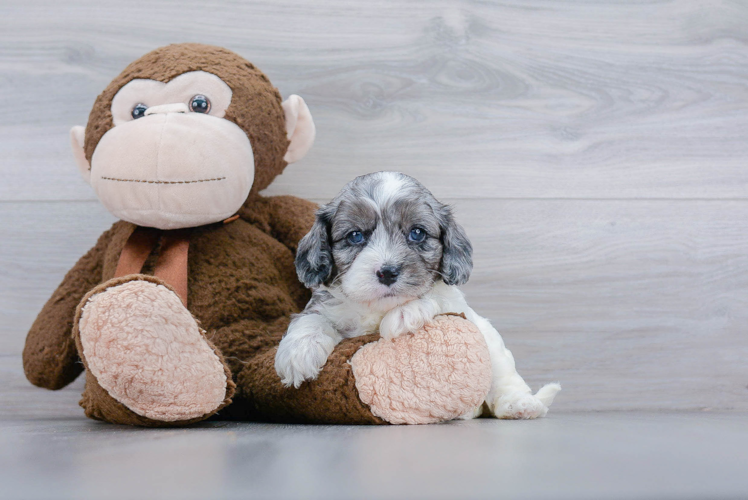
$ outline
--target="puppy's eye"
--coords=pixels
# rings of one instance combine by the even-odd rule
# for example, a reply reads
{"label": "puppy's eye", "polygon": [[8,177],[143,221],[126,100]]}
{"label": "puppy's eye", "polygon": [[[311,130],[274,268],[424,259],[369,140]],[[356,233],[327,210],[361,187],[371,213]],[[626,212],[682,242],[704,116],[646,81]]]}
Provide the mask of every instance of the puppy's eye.
{"label": "puppy's eye", "polygon": [[148,108],[145,104],[141,103],[138,103],[133,109],[131,113],[131,115],[133,119],[137,119],[143,117],[145,113]]}
{"label": "puppy's eye", "polygon": [[421,242],[425,239],[426,235],[426,233],[423,229],[416,227],[411,230],[408,239],[413,242]]}
{"label": "puppy's eye", "polygon": [[348,234],[346,238],[349,243],[352,244],[359,244],[363,242],[365,238],[364,237],[363,233],[360,231],[353,231]]}
{"label": "puppy's eye", "polygon": [[209,99],[204,95],[198,94],[200,95],[196,95],[191,99],[189,107],[191,111],[199,113],[209,113],[211,105]]}

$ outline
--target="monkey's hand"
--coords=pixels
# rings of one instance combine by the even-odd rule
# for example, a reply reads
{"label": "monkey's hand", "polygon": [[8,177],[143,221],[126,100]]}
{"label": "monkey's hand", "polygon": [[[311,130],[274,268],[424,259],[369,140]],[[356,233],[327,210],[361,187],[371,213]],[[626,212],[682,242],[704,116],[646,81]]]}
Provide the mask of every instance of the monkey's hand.
{"label": "monkey's hand", "polygon": [[433,319],[439,312],[438,304],[435,300],[428,298],[422,298],[408,302],[389,311],[384,317],[380,323],[379,330],[381,338],[392,339],[409,332],[414,332],[431,323]]}
{"label": "monkey's hand", "polygon": [[82,257],[68,273],[52,296],[47,302],[33,324],[27,336],[23,354],[23,364],[26,377],[32,384],[49,389],[58,390],[72,382],[83,370],[83,366],[78,360],[77,350],[72,334],[72,329],[76,308],[86,293],[102,281],[102,269],[105,250],[111,240],[115,227],[126,223],[119,221],[109,230],[102,234],[94,247]]}

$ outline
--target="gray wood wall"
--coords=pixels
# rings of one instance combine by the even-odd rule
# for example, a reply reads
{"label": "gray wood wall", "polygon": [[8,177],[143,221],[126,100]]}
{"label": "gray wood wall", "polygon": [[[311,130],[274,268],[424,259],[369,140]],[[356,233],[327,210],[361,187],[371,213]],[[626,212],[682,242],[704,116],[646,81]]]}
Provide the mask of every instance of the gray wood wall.
{"label": "gray wood wall", "polygon": [[174,42],[192,41],[225,46],[252,60],[268,74],[284,95],[300,93],[310,106],[318,127],[318,142],[305,160],[290,167],[266,192],[326,201],[355,175],[383,169],[401,170],[420,179],[440,198],[453,203],[475,246],[476,271],[465,290],[475,309],[492,320],[514,352],[520,370],[532,385],[559,379],[565,388],[556,402],[557,410],[748,408],[748,1],[659,0],[372,1],[70,1],[3,0],[0,7],[0,246],[0,354],[14,369],[31,321],[66,271],[113,220],[78,176],[68,146],[68,129],[84,122],[95,97],[127,63],[155,47]]}

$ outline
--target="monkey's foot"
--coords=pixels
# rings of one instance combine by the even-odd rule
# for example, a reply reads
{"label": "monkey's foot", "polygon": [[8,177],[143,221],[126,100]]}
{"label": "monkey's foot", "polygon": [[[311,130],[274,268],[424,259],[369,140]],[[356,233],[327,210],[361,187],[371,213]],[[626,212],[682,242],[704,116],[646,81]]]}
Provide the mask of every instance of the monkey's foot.
{"label": "monkey's foot", "polygon": [[452,315],[443,315],[413,334],[406,334],[390,340],[382,340],[363,345],[350,360],[360,399],[371,408],[373,414],[393,424],[419,424],[441,422],[461,417],[481,406],[489,390],[491,381],[491,368],[489,352],[483,336],[474,324],[460,317]]}
{"label": "monkey's foot", "polygon": [[109,395],[138,415],[157,421],[172,422],[194,419],[214,413],[231,395],[233,384],[222,360],[205,338],[203,332],[190,312],[185,308],[177,294],[156,280],[145,277],[106,288],[90,297],[80,312],[79,336],[87,368]]}

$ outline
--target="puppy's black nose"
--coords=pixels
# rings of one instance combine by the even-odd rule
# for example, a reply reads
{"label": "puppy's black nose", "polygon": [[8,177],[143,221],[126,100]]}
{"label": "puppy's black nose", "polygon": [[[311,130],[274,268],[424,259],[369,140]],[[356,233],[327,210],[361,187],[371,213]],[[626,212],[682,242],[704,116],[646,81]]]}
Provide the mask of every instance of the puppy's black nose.
{"label": "puppy's black nose", "polygon": [[379,282],[388,286],[395,282],[397,278],[400,273],[400,266],[383,266],[376,272]]}

